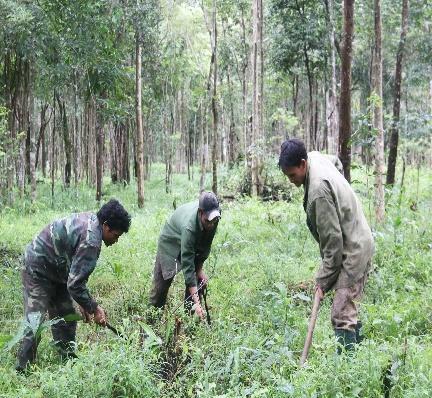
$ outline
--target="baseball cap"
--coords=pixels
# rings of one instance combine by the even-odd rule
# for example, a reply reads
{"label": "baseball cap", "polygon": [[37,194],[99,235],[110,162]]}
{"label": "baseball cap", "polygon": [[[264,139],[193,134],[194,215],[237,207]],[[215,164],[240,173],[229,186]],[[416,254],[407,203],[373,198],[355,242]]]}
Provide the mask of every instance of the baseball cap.
{"label": "baseball cap", "polygon": [[199,200],[199,208],[203,210],[208,220],[211,221],[216,217],[221,217],[221,213],[218,200],[216,196],[213,192],[205,192],[205,191],[201,193]]}

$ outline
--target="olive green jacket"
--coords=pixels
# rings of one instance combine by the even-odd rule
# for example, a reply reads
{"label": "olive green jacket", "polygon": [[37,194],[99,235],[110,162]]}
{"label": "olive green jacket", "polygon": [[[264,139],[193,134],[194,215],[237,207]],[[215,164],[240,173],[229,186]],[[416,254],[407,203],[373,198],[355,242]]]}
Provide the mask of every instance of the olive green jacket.
{"label": "olive green jacket", "polygon": [[322,261],[316,276],[317,283],[324,291],[353,286],[368,270],[374,250],[374,245],[371,231],[363,212],[361,205],[352,188],[341,173],[341,165],[338,158],[322,155],[318,152],[312,152],[308,154],[305,186],[304,207],[307,217],[307,224],[313,236],[319,244]]}
{"label": "olive green jacket", "polygon": [[174,277],[179,272],[183,270],[186,287],[197,286],[196,267],[202,264],[209,257],[212,242],[217,228],[210,232],[205,231],[198,216],[198,200],[181,206],[176,209],[164,226],[160,235],[158,245],[158,254],[161,264],[163,278],[166,280]]}

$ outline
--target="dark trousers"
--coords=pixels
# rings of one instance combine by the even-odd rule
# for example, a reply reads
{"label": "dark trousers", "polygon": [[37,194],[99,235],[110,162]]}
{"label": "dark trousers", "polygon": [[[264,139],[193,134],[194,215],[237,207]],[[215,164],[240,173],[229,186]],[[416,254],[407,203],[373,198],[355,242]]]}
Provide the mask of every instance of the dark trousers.
{"label": "dark trousers", "polygon": [[[50,319],[61,318],[66,315],[75,313],[71,297],[67,289],[66,284],[55,283],[47,279],[33,277],[24,269],[22,273],[23,288],[24,294],[24,306],[25,318],[29,322],[35,319],[39,320],[39,326],[45,320],[47,311]],[[73,343],[75,341],[77,321],[68,322],[61,321],[51,326],[52,335],[54,340],[59,347],[72,349]],[[39,335],[37,339],[31,330],[24,337],[18,352],[18,365],[23,368],[34,361],[40,339]]]}
{"label": "dark trousers", "polygon": [[[162,273],[162,265],[160,261],[159,256],[157,256],[155,261],[155,265],[153,275],[153,279],[152,286],[150,294],[150,305],[151,305],[157,308],[162,308],[166,303],[168,292],[174,278],[164,279]],[[190,310],[193,304],[193,300],[189,292],[188,288],[186,286],[185,291],[185,309]],[[198,285],[200,282],[198,280]]]}

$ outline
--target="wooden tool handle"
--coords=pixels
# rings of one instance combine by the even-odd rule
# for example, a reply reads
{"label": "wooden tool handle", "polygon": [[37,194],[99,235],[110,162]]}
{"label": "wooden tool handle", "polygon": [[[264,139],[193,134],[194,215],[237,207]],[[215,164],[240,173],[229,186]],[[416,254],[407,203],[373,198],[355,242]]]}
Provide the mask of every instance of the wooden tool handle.
{"label": "wooden tool handle", "polygon": [[313,307],[309,322],[307,335],[305,341],[304,347],[300,361],[300,367],[303,366],[307,358],[312,341],[313,334],[320,305],[320,296],[318,291],[315,292]]}

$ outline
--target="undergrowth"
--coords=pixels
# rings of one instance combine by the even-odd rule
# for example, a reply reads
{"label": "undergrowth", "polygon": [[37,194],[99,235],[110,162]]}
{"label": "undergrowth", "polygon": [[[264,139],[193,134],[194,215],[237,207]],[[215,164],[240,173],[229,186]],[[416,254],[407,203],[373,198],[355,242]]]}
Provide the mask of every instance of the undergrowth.
{"label": "undergrowth", "polygon": [[[171,290],[167,307],[162,313],[154,313],[148,306],[148,294],[159,232],[174,206],[196,198],[199,178],[189,182],[186,175],[174,175],[171,194],[165,194],[162,165],[155,165],[145,188],[146,202],[144,209],[137,209],[135,186],[119,187],[105,181],[104,198],[117,197],[133,215],[132,228],[113,247],[103,248],[99,263],[89,282],[90,290],[107,311],[109,320],[126,338],[117,337],[112,331],[81,323],[78,328],[78,361],[63,364],[50,344],[51,336],[44,332],[36,363],[28,377],[15,374],[14,367],[16,348],[7,352],[3,345],[17,332],[23,311],[20,276],[21,258],[25,245],[50,221],[71,212],[97,209],[93,190],[84,185],[66,190],[57,185],[53,202],[50,196],[50,185],[42,183],[38,185],[38,201],[32,205],[24,199],[13,208],[3,208],[0,217],[2,240],[0,247],[0,338],[0,397],[350,397],[380,397],[384,395],[384,379],[390,380],[390,397],[428,397],[432,388],[432,268],[432,229],[430,218],[432,191],[432,172],[422,169],[419,187],[409,184],[401,190],[398,185],[388,192],[386,222],[377,226],[373,218],[373,175],[363,167],[355,168],[353,186],[360,196],[372,226],[376,242],[374,269],[369,278],[361,313],[366,339],[352,356],[338,356],[329,318],[331,297],[326,297],[321,308],[307,366],[299,370],[298,364],[310,313],[314,273],[319,263],[319,252],[305,225],[302,204],[302,190],[292,189],[290,201],[261,201],[240,196],[223,202],[222,220],[205,268],[210,278],[208,299],[212,318],[211,327],[200,323],[184,314],[181,303],[184,288],[182,274],[177,276]],[[406,181],[418,171],[407,169]]]}

